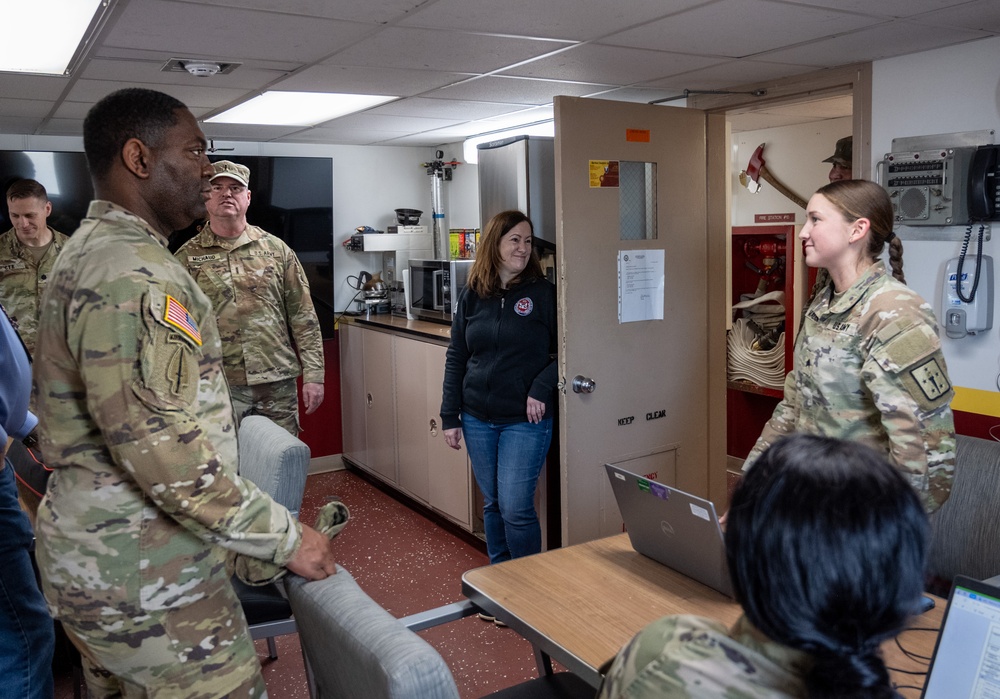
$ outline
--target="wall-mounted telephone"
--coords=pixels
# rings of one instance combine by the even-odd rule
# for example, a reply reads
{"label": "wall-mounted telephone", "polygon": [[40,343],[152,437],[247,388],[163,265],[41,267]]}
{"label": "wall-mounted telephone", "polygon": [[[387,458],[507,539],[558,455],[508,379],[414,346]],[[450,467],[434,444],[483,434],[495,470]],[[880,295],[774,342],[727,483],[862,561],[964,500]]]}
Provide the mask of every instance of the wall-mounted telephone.
{"label": "wall-mounted telephone", "polygon": [[997,187],[998,155],[999,145],[947,147],[887,153],[881,164],[886,170],[885,187],[890,196],[896,222],[912,226],[941,226],[964,225],[972,221],[996,220],[1000,193]]}
{"label": "wall-mounted telephone", "polygon": [[998,153],[1000,153],[1000,146],[994,145],[985,145],[978,147],[973,155],[968,178],[968,208],[970,221],[993,220],[997,218],[997,210],[1000,203],[1000,189],[998,189]]}

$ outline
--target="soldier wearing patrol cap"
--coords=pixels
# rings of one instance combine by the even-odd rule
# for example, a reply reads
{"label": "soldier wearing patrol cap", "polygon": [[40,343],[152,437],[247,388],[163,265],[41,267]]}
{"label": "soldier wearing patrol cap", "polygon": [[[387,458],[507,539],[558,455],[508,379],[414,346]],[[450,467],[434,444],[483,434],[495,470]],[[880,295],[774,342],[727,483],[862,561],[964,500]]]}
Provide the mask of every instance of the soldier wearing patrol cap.
{"label": "soldier wearing patrol cap", "polygon": [[47,225],[47,219],[53,209],[43,185],[33,179],[22,179],[11,184],[6,193],[9,214],[13,227],[0,237],[0,300],[15,324],[29,354],[34,354],[37,326],[40,310],[39,301],[56,259],[68,237]]}
{"label": "soldier wearing patrol cap", "polygon": [[155,91],[130,88],[110,94],[92,108],[84,121],[84,145],[97,199],[59,257],[44,295],[37,350],[47,359],[35,366],[42,452],[53,473],[37,514],[37,558],[49,607],[82,653],[90,696],[227,697],[267,696],[255,650],[229,577],[235,553],[280,565],[311,580],[336,572],[326,536],[301,523],[286,509],[238,475],[236,426],[224,375],[221,343],[210,301],[167,249],[167,236],[203,216],[212,168],[206,154],[206,139],[189,109],[172,97]]}
{"label": "soldier wearing patrol cap", "polygon": [[251,200],[249,167],[225,160],[214,163],[208,202],[209,222],[175,254],[213,303],[223,345],[223,363],[238,420],[250,414],[266,415],[294,435],[299,434],[297,376],[303,376],[303,398],[306,414],[314,412],[324,399],[324,361],[321,332],[304,271],[294,252],[282,240],[247,222],[246,213]]}
{"label": "soldier wearing patrol cap", "polygon": [[[954,395],[938,335],[937,323],[931,306],[905,284],[902,267],[902,243],[894,233],[892,207],[885,189],[867,180],[834,181],[817,190],[807,205],[808,219],[799,234],[807,266],[827,268],[830,279],[810,301],[795,342],[793,367],[787,376],[783,396],[742,467],[746,473],[762,452],[781,435],[802,431],[864,443],[874,448],[904,473],[920,496],[928,513],[934,511],[949,498],[954,472],[956,441],[951,402]],[[881,258],[887,247],[891,274]]]}
{"label": "soldier wearing patrol cap", "polygon": [[852,163],[853,159],[853,140],[851,135],[838,140],[836,144],[834,154],[822,161],[833,164],[828,174],[828,178],[830,182],[841,180],[849,180],[853,179]]}

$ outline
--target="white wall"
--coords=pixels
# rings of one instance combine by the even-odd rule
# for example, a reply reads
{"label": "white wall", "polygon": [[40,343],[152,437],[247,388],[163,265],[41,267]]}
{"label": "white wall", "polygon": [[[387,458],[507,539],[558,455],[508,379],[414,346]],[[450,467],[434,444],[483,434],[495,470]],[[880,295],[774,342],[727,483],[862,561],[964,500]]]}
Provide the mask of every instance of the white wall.
{"label": "white wall", "polygon": [[772,175],[793,192],[807,201],[815,190],[827,183],[831,165],[822,161],[833,154],[837,139],[852,134],[852,121],[849,116],[797,125],[742,132],[732,135],[732,225],[737,226],[754,225],[754,214],[794,213],[796,226],[804,224],[805,210],[780,193],[771,185],[761,180],[761,190],[752,195],[739,181],[738,174],[747,168],[752,154],[759,145],[765,144],[763,155],[768,169]]}
{"label": "white wall", "polygon": [[[891,149],[893,138],[989,129],[1000,130],[1000,40],[995,38],[876,62],[873,66],[873,98],[872,153],[875,162]],[[997,388],[1000,319],[996,318],[998,295],[994,288],[994,326],[990,332],[958,340],[942,338],[950,378],[955,386],[996,392]],[[947,259],[959,255],[961,241],[933,241],[907,240],[905,232],[901,235],[904,245],[904,269],[908,284],[932,304],[940,321],[943,268]],[[993,240],[985,244],[984,252],[993,256],[996,264],[1000,248],[1000,223],[993,223]]]}

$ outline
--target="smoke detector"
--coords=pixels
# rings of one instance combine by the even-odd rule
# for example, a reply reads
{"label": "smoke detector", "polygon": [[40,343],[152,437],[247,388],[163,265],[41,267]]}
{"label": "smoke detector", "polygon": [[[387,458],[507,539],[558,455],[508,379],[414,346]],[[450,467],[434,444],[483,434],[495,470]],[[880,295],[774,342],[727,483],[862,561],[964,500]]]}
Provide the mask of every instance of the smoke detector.
{"label": "smoke detector", "polygon": [[191,57],[185,58],[174,57],[166,61],[161,68],[161,72],[185,72],[198,77],[211,77],[217,75],[225,75],[231,73],[242,64],[235,62],[222,62],[210,59],[195,58]]}
{"label": "smoke detector", "polygon": [[221,67],[218,63],[202,62],[196,62],[192,61],[183,64],[184,69],[189,73],[197,77],[210,77],[215,75],[220,72]]}

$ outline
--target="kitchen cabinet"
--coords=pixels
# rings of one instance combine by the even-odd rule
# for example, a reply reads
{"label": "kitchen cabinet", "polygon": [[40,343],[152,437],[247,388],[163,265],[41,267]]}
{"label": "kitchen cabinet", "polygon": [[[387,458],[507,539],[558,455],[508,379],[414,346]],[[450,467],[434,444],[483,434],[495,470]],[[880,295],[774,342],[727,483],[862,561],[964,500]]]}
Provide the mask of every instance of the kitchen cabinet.
{"label": "kitchen cabinet", "polygon": [[344,441],[344,454],[353,462],[392,484],[396,483],[394,404],[392,377],[392,337],[388,334],[368,331],[345,323],[341,328],[342,405]]}
{"label": "kitchen cabinet", "polygon": [[341,360],[345,459],[373,474],[420,503],[431,508],[468,530],[472,529],[470,468],[465,450],[451,450],[445,442],[439,414],[446,348],[440,340],[424,339],[345,322],[341,327]]}

